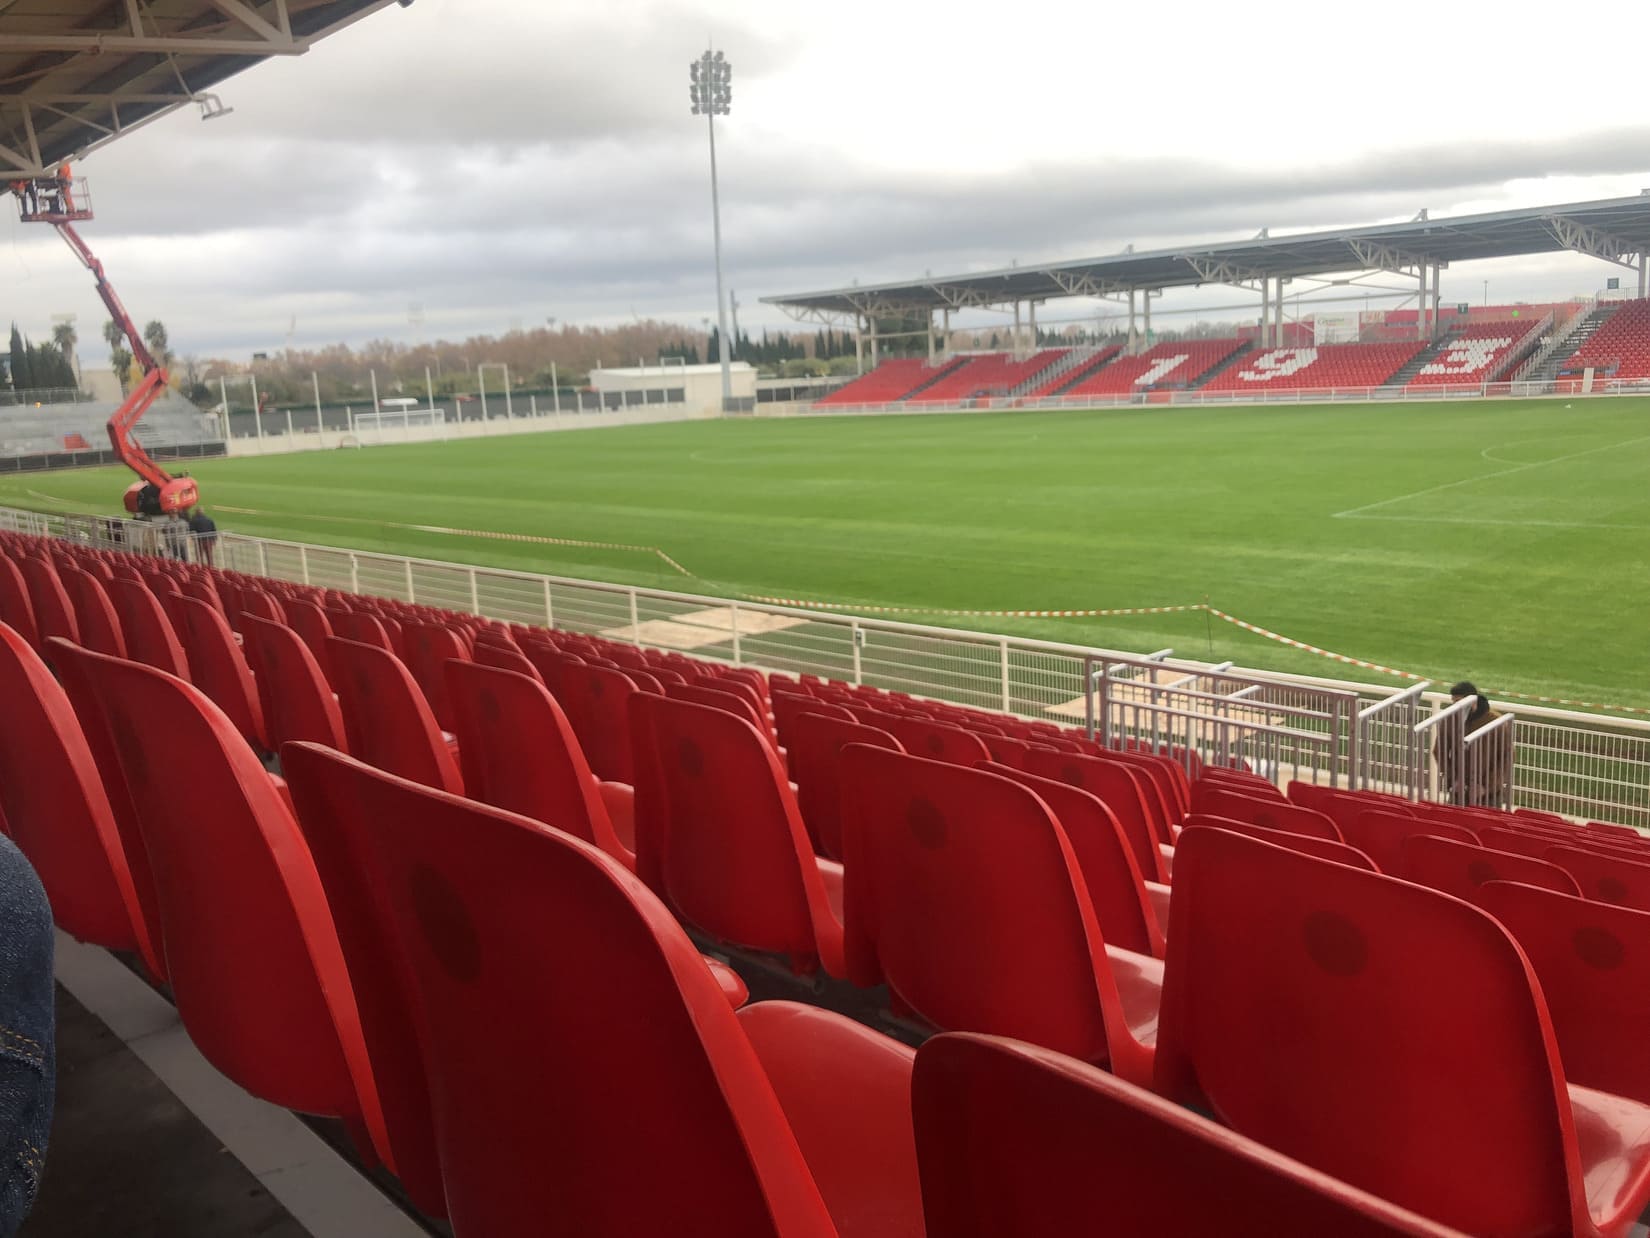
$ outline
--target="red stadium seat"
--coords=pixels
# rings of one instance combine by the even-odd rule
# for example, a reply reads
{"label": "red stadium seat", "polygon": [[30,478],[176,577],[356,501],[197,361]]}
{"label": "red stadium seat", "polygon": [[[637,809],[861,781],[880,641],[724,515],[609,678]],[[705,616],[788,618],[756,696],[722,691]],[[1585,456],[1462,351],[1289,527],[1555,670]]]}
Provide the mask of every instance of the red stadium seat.
{"label": "red stadium seat", "polygon": [[1545,851],[1543,858],[1571,875],[1583,896],[1592,900],[1650,912],[1650,863],[1639,862],[1624,855],[1608,855],[1574,846],[1556,845]]}
{"label": "red stadium seat", "polygon": [[1094,795],[1113,813],[1129,842],[1143,879],[1165,883],[1169,880],[1168,867],[1160,845],[1167,842],[1166,826],[1159,823],[1159,811],[1149,807],[1147,778],[1124,764],[1082,754],[1045,751],[1033,748],[1027,759],[1027,772],[1084,789]]}
{"label": "red stadium seat", "polygon": [[1423,821],[1416,817],[1374,809],[1362,809],[1353,804],[1352,811],[1343,811],[1338,820],[1344,841],[1369,856],[1383,873],[1396,876],[1405,873],[1404,840],[1413,836],[1431,836],[1476,845],[1476,835],[1463,827],[1437,822]]}
{"label": "red stadium seat", "polygon": [[334,635],[328,614],[317,602],[301,599],[294,599],[284,606],[287,616],[287,622],[306,644],[316,659],[324,675],[330,679],[331,671],[326,652],[326,640]]}
{"label": "red stadium seat", "polygon": [[400,660],[382,647],[333,636],[327,640],[332,686],[337,693],[351,754],[376,767],[423,784],[457,794],[463,791],[462,778],[452,750],[429,708],[421,690]]}
{"label": "red stadium seat", "polygon": [[445,663],[450,660],[470,660],[471,652],[460,635],[451,628],[441,624],[409,624],[403,628],[403,641],[406,648],[405,664],[425,695],[426,701],[439,726],[450,731],[454,730],[454,716],[446,695]]}
{"label": "red stadium seat", "polygon": [[13,629],[38,651],[41,646],[41,639],[35,618],[34,609],[28,586],[18,565],[4,553],[0,553],[0,622]]}
{"label": "red stadium seat", "polygon": [[853,744],[842,755],[845,869],[852,879],[845,891],[848,977],[863,987],[885,982],[903,1004],[940,1029],[1011,1035],[1091,1061],[1109,1061],[1112,1071],[1137,1082],[1149,1081],[1162,971],[1159,961],[1105,943],[1076,855],[1045,803],[1030,788],[998,774]]}
{"label": "red stadium seat", "polygon": [[542,678],[533,663],[518,649],[512,646],[508,647],[491,641],[477,643],[473,659],[477,664],[521,674],[542,682]]}
{"label": "red stadium seat", "polygon": [[1489,881],[1512,881],[1558,892],[1579,895],[1580,891],[1575,882],[1561,867],[1516,853],[1496,851],[1467,842],[1426,835],[1412,835],[1402,842],[1402,865],[1393,875],[1474,902],[1479,887]]}
{"label": "red stadium seat", "polygon": [[[1166,1098],[1216,1114],[1233,1129],[1374,1194],[1468,1233],[1624,1235],[1650,1196],[1650,1107],[1566,1083],[1544,1003],[1533,973],[1506,931],[1474,906],[1410,883],[1329,863],[1225,831],[1189,830],[1178,849],[1155,1087]],[[1288,1012],[1286,1035],[1267,1012]]]}
{"label": "red stadium seat", "polygon": [[1650,913],[1600,903],[1523,884],[1492,880],[1476,891],[1476,903],[1497,919],[1520,945],[1536,975],[1549,1009],[1565,1074],[1571,1082],[1650,1104],[1650,1057],[1643,1048],[1643,1026],[1638,1019],[1650,997]]}
{"label": "red stadium seat", "polygon": [[259,751],[267,751],[269,747],[255,681],[242,653],[220,609],[197,598],[173,594],[174,615],[181,626],[178,634],[186,650],[192,682],[228,716],[242,736]]}
{"label": "red stadium seat", "polygon": [[137,955],[153,979],[165,978],[156,941],[151,940],[122,839],[103,782],[69,699],[37,653],[10,627],[0,626],[0,749],[0,819],[37,872],[49,898],[55,923],[76,939]]}
{"label": "red stadium seat", "polygon": [[[153,866],[168,976],[180,1017],[197,1047],[218,1069],[259,1098],[303,1112],[344,1118],[364,1128],[380,1157],[389,1158],[377,1092],[362,1036],[354,995],[325,895],[300,830],[265,770],[224,713],[201,692],[150,667],[87,652],[79,657],[105,713]],[[221,623],[220,613],[190,599]]]}
{"label": "red stadium seat", "polygon": [[66,568],[58,574],[73,605],[82,646],[97,652],[123,658],[127,656],[125,640],[120,622],[107,594],[102,579],[78,568]]}
{"label": "red stadium seat", "polygon": [[1344,841],[1342,834],[1330,817],[1321,812],[1272,797],[1256,796],[1200,783],[1194,791],[1194,812],[1248,822],[1265,828],[1338,842]]}
{"label": "red stadium seat", "polygon": [[574,729],[592,771],[600,780],[634,785],[636,781],[632,758],[628,719],[631,698],[637,693],[634,684],[621,672],[563,659],[556,670],[560,688],[552,691]]}
{"label": "red stadium seat", "polygon": [[[848,721],[830,714],[805,711],[790,717],[788,749],[790,772],[797,785],[797,804],[817,853],[837,861],[842,858],[840,753],[847,744],[858,743],[902,751],[899,741],[886,731],[860,724],[843,708]],[[835,708],[821,702],[820,708]]]}
{"label": "red stadium seat", "polygon": [[778,740],[789,752],[793,747],[794,737],[792,726],[795,718],[804,713],[812,713],[850,722],[854,721],[854,715],[845,707],[804,695],[775,690],[770,697]]}
{"label": "red stadium seat", "polygon": [[1219,1235],[1226,1238],[1390,1238],[1400,1235],[1445,1238],[1457,1232],[1426,1221],[1086,1064],[1035,1046],[996,1037],[951,1033],[928,1040],[917,1053],[912,1100],[928,1238],[1077,1238],[1081,1235]]}
{"label": "red stadium seat", "polygon": [[538,679],[474,662],[451,660],[447,665],[448,694],[453,706],[465,786],[471,798],[545,823],[588,842],[634,871],[633,824],[628,804],[610,814],[609,801],[628,799],[629,789],[613,783],[607,793],[591,771],[564,712]]}
{"label": "red stadium seat", "polygon": [[774,746],[749,723],[729,711],[638,693],[630,704],[662,812],[649,816],[643,786],[637,786],[636,830],[637,872],[656,883],[665,898],[689,924],[733,945],[785,955],[796,972],[809,973],[821,964],[830,975],[842,977],[841,865],[816,857]]}
{"label": "red stadium seat", "polygon": [[1203,388],[1208,391],[1255,394],[1278,389],[1314,390],[1371,388],[1384,384],[1427,346],[1418,341],[1395,343],[1341,343],[1286,347],[1258,350],[1219,373]]}
{"label": "red stadium seat", "polygon": [[1067,783],[1037,776],[997,763],[985,763],[978,767],[1014,780],[1034,791],[1056,817],[1071,846],[1093,905],[1100,930],[1108,945],[1159,958],[1163,955],[1163,934],[1132,848],[1114,813],[1092,793]]}
{"label": "red stadium seat", "polygon": [[[366,882],[393,922],[425,1037],[422,1048],[448,1210],[456,1234],[526,1235],[555,1230],[590,1238],[677,1233],[759,1238],[851,1236],[921,1238],[922,1224],[908,1107],[911,1051],[836,1015],[782,1003],[763,1003],[735,1016],[691,943],[654,897],[609,856],[536,823],[352,765],[345,772],[367,812],[348,812],[353,835],[370,837]],[[647,696],[641,700],[688,710],[702,708]]]}
{"label": "red stadium seat", "polygon": [[273,748],[287,742],[314,741],[345,752],[349,750],[341,709],[313,654],[293,629],[243,609],[242,616],[243,653],[255,676],[266,729]]}
{"label": "red stadium seat", "polygon": [[18,565],[26,583],[32,605],[32,611],[40,639],[44,641],[52,637],[61,637],[73,643],[79,644],[78,626],[72,604],[55,568],[49,563],[39,558],[25,557]]}
{"label": "red stadium seat", "polygon": [[1224,829],[1251,837],[1307,855],[1348,865],[1368,871],[1378,871],[1374,862],[1363,852],[1345,843],[1322,837],[1288,832],[1218,816],[1194,814],[1183,823],[1182,833],[1195,827]]}
{"label": "red stadium seat", "polygon": [[155,596],[143,583],[117,578],[108,585],[108,595],[120,620],[129,658],[164,671],[187,681],[191,679],[185,652],[168,616]]}
{"label": "red stadium seat", "polygon": [[992,760],[989,749],[980,737],[960,726],[903,715],[886,714],[875,725],[895,736],[906,752],[955,765],[969,767]]}

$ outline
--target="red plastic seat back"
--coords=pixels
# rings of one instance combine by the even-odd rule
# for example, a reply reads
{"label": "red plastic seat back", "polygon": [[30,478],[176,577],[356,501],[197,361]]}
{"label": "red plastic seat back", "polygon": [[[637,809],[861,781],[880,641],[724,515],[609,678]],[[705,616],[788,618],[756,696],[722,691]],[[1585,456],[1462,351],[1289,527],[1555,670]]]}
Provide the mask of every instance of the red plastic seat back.
{"label": "red plastic seat back", "polygon": [[895,736],[907,753],[970,768],[992,759],[990,751],[980,737],[960,727],[906,715],[890,715],[884,728]]}
{"label": "red plastic seat back", "polygon": [[1047,751],[1034,747],[1027,756],[1027,772],[1084,789],[1097,797],[1115,816],[1128,840],[1143,878],[1160,882],[1168,881],[1168,872],[1158,844],[1167,840],[1158,834],[1157,814],[1148,805],[1149,790],[1143,776],[1121,763],[1083,754]]}
{"label": "red plastic seat back", "polygon": [[1087,1064],[1010,1039],[951,1033],[932,1038],[919,1049],[913,1079],[913,1107],[928,1238],[1044,1238],[1086,1235],[1221,1235],[1225,1238],[1387,1238],[1397,1235],[1449,1237],[1453,1232],[1388,1204]]}
{"label": "red plastic seat back", "polygon": [[386,628],[377,616],[363,611],[340,609],[328,610],[328,618],[334,635],[340,638],[374,646],[393,655],[395,651]]}
{"label": "red plastic seat back", "polygon": [[41,641],[28,586],[16,562],[0,552],[0,621],[15,630],[36,650],[40,649]]}
{"label": "red plastic seat back", "polygon": [[[1406,882],[1317,859],[1223,830],[1188,830],[1177,850],[1154,1089],[1169,1099],[1213,1113],[1233,1129],[1371,1193],[1473,1233],[1565,1233],[1587,1205],[1573,1209],[1569,1174],[1578,1163],[1567,1094],[1553,1036],[1533,975],[1509,936],[1490,917],[1466,903]],[[1275,1018],[1287,1019],[1289,1035],[1277,1036]]]}
{"label": "red plastic seat back", "polygon": [[1545,861],[1514,853],[1497,851],[1461,841],[1424,835],[1412,835],[1402,843],[1403,867],[1393,874],[1468,901],[1476,901],[1477,888],[1489,881],[1514,881],[1558,892],[1580,895],[1575,881],[1561,868]]}
{"label": "red plastic seat back", "polygon": [[1014,768],[993,763],[980,768],[1007,777],[1033,790],[1054,814],[1072,847],[1106,944],[1161,958],[1164,940],[1135,856],[1117,819],[1096,796],[1070,784],[1025,773]]}
{"label": "red plastic seat back", "polygon": [[275,748],[286,742],[313,741],[347,752],[347,742],[341,710],[312,652],[292,628],[259,617],[249,609],[242,612],[243,654],[254,671],[269,740]]}
{"label": "red plastic seat back", "polygon": [[379,1141],[382,1131],[352,992],[328,906],[304,839],[265,770],[226,717],[203,693],[150,667],[88,653],[81,658],[108,720],[153,867],[170,982],[180,1017],[202,1054],[228,1076],[260,1098],[303,1112],[363,1119]]}
{"label": "red plastic seat back", "polygon": [[1549,848],[1543,856],[1547,861],[1561,868],[1575,880],[1583,896],[1596,901],[1650,912],[1650,863],[1642,863],[1625,856],[1609,855],[1581,848],[1560,845]]}
{"label": "red plastic seat back", "polygon": [[149,665],[187,681],[191,678],[185,652],[165,611],[156,597],[143,583],[118,577],[108,585],[109,598],[121,622],[129,659]]}
{"label": "red plastic seat back", "polygon": [[1567,1081],[1650,1104],[1650,1057],[1643,1049],[1643,1016],[1650,1007],[1650,912],[1609,905],[1524,884],[1492,881],[1477,890],[1477,903],[1500,922],[1521,946],[1537,976],[1549,1009]]}
{"label": "red plastic seat back", "polygon": [[465,785],[470,798],[537,820],[592,844],[606,853],[627,862],[595,780],[563,711],[537,678],[477,663],[454,660],[447,664],[448,695],[453,707]]}
{"label": "red plastic seat back", "polygon": [[56,636],[79,644],[78,625],[71,601],[54,567],[44,560],[30,556],[23,559],[19,565],[28,589],[37,630],[42,642]]}
{"label": "red plastic seat back", "polygon": [[1566,840],[1555,831],[1521,827],[1504,827],[1490,826],[1476,831],[1480,844],[1493,849],[1541,859],[1550,847],[1566,845]]}
{"label": "red plastic seat back", "polygon": [[1261,797],[1226,789],[1200,784],[1193,797],[1198,813],[1243,821],[1269,829],[1339,842],[1345,841],[1331,818],[1322,812],[1272,797]]}
{"label": "red plastic seat back", "polygon": [[126,645],[120,622],[100,579],[79,568],[66,568],[60,575],[75,611],[77,626],[83,647],[118,657],[127,657]]}
{"label": "red plastic seat back", "polygon": [[288,624],[304,641],[316,659],[324,675],[330,679],[330,667],[327,658],[325,641],[333,634],[328,612],[315,602],[301,599],[292,599],[285,606]]}
{"label": "red plastic seat back", "polygon": [[855,744],[842,757],[846,942],[849,977],[861,985],[884,981],[911,1008],[940,1028],[1010,1035],[1090,1061],[1104,1060],[1119,1047],[1109,1043],[1107,1011],[1119,1003],[1099,927],[1074,853],[1045,803],[1028,788],[1001,775]]}
{"label": "red plastic seat back", "polygon": [[789,750],[793,746],[792,725],[796,717],[803,713],[813,713],[850,722],[854,721],[853,714],[844,707],[803,695],[782,691],[774,691],[770,697],[779,742]]}
{"label": "red plastic seat back", "polygon": [[1174,760],[1166,755],[1132,749],[1098,748],[1097,752],[1102,758],[1125,763],[1145,774],[1153,787],[1161,804],[1166,833],[1168,824],[1177,824],[1190,808],[1190,785],[1183,768]]}
{"label": "red plastic seat back", "polygon": [[380,647],[334,636],[327,640],[329,659],[333,669],[332,685],[338,696],[350,753],[371,765],[438,789],[461,793],[463,789],[459,768],[418,686],[397,656]]}
{"label": "red plastic seat back", "polygon": [[1206,766],[1196,783],[1192,784],[1191,794],[1195,802],[1198,785],[1216,786],[1246,794],[1282,799],[1286,799],[1284,792],[1273,783],[1262,776],[1244,771],[1215,766]]}
{"label": "red plastic seat back", "polygon": [[1209,827],[1225,829],[1293,850],[1302,854],[1346,864],[1369,871],[1378,871],[1373,861],[1361,851],[1344,843],[1318,837],[1287,832],[1221,817],[1194,813],[1186,818],[1182,825],[1182,831],[1195,827]]}
{"label": "red plastic seat back", "polygon": [[848,718],[808,710],[790,715],[787,750],[791,775],[797,785],[797,803],[816,851],[837,860],[842,857],[840,752],[848,743],[860,743],[901,751],[898,741],[886,731],[858,724],[846,710],[837,711]]}
{"label": "red plastic seat back", "polygon": [[477,643],[474,660],[477,664],[525,675],[542,683],[542,678],[533,663],[517,648],[490,641]]}
{"label": "red plastic seat back", "polygon": [[618,865],[584,843],[520,817],[440,794],[317,751],[313,764],[332,762],[331,783],[355,833],[372,836],[368,884],[389,912],[413,985],[451,1221],[457,1234],[534,1234],[546,1228],[592,1238],[699,1232],[738,1238],[828,1238],[836,1233],[775,1095],[722,993],[681,929],[652,895]]}
{"label": "red plastic seat back", "polygon": [[665,688],[665,695],[671,699],[690,702],[706,707],[724,711],[749,723],[762,734],[769,734],[765,720],[760,717],[755,706],[736,688],[719,688],[710,686],[708,681],[702,680],[687,685],[670,685]]}
{"label": "red plastic seat back", "polygon": [[635,778],[631,757],[628,717],[630,699],[637,693],[634,684],[621,672],[563,659],[557,671],[561,689],[555,696],[574,728],[591,769],[599,779],[634,785]]}
{"label": "red plastic seat back", "polygon": [[403,628],[403,642],[406,648],[405,664],[424,693],[427,702],[440,727],[454,731],[454,713],[447,697],[445,663],[450,660],[471,660],[471,650],[458,632],[442,624],[409,624]]}
{"label": "red plastic seat back", "polygon": [[14,841],[32,863],[48,895],[56,923],[73,937],[115,950],[136,952],[155,979],[164,975],[138,901],[126,854],[100,774],[68,697],[40,658],[14,630],[0,625],[0,762],[0,813]]}
{"label": "red plastic seat back", "polygon": [[663,799],[664,838],[643,837],[652,822],[637,805],[638,872],[644,847],[655,847],[666,898],[687,921],[724,940],[752,948],[786,954],[798,971],[812,971],[817,960],[838,971],[841,930],[834,925],[809,839],[773,747],[750,723],[722,709],[638,693],[630,703],[645,730],[656,765],[657,790]]}
{"label": "red plastic seat back", "polygon": [[243,589],[240,595],[239,617],[243,620],[249,616],[284,625],[288,623],[285,609],[276,597],[264,590],[255,587]]}
{"label": "red plastic seat back", "polygon": [[190,596],[179,596],[174,599],[175,614],[181,618],[183,627],[179,634],[187,652],[192,682],[227,715],[247,742],[262,750],[268,750],[268,745],[256,684],[244,657],[221,611],[208,603]]}
{"label": "red plastic seat back", "polygon": [[1345,842],[1368,855],[1383,873],[1400,877],[1406,869],[1403,849],[1404,839],[1422,835],[1444,838],[1476,845],[1476,836],[1464,828],[1442,822],[1424,821],[1416,817],[1373,809],[1360,809],[1352,813],[1344,813],[1336,819]]}

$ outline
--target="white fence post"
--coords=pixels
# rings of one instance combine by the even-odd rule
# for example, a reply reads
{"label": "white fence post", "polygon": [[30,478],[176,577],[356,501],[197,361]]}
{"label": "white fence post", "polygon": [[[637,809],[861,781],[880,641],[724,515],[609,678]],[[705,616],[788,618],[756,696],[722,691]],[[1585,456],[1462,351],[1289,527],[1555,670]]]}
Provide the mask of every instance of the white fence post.
{"label": "white fence post", "polygon": [[544,605],[546,628],[555,629],[551,583],[549,577],[544,577],[543,584]]}
{"label": "white fence post", "polygon": [[468,571],[470,590],[470,609],[472,614],[481,615],[479,600],[479,591],[477,573],[472,566]]}
{"label": "white fence post", "polygon": [[1012,695],[1010,675],[1009,643],[1006,637],[1000,641],[1001,699],[1001,707],[1004,713],[1012,712]]}
{"label": "white fence post", "polygon": [[853,681],[856,686],[862,685],[863,680],[861,651],[864,639],[864,631],[856,621],[850,624],[852,659]]}
{"label": "white fence post", "polygon": [[351,592],[359,594],[360,590],[359,585],[359,559],[354,553],[350,553],[350,564]]}
{"label": "white fence post", "polygon": [[299,554],[301,581],[305,586],[309,586],[311,583],[308,561],[308,554],[307,547],[300,546]]}
{"label": "white fence post", "polygon": [[730,603],[730,625],[732,636],[733,663],[737,666],[742,665],[740,629],[740,615],[739,604],[735,601]]}
{"label": "white fence post", "polygon": [[629,606],[631,639],[640,644],[638,598],[636,589],[632,587],[627,590]]}
{"label": "white fence post", "polygon": [[405,564],[405,581],[408,603],[412,604],[416,602],[414,586],[413,565],[411,559],[406,559]]}

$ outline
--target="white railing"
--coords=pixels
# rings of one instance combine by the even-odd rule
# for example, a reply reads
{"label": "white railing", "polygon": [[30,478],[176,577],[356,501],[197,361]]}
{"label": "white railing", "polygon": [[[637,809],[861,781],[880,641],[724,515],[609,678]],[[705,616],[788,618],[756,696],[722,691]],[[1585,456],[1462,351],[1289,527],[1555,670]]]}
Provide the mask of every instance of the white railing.
{"label": "white railing", "polygon": [[[473,613],[508,622],[553,627],[792,674],[805,673],[1077,726],[1094,716],[1093,668],[1144,662],[1193,686],[1237,678],[1261,687],[1209,706],[1212,733],[1233,736],[1266,711],[1298,712],[1344,695],[1351,722],[1337,723],[1334,743],[1314,743],[1321,758],[1301,756],[1312,744],[1292,741],[1288,751],[1251,748],[1279,777],[1302,776],[1431,797],[1443,794],[1421,723],[1451,703],[1441,694],[1382,685],[1238,668],[1173,657],[1168,650],[1149,656],[1053,642],[349,549],[225,534],[216,539],[216,564],[248,574]],[[1511,794],[1514,805],[1650,828],[1650,722],[1520,704]],[[121,550],[144,544],[137,532],[107,518],[66,518],[0,507],[0,529],[74,538]]]}

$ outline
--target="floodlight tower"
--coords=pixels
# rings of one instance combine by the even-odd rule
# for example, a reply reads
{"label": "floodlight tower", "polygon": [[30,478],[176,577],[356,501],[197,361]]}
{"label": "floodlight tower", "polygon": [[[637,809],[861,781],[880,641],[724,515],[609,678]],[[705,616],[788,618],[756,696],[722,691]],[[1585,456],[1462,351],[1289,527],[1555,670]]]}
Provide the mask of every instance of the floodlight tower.
{"label": "floodlight tower", "polygon": [[718,185],[715,146],[715,116],[729,114],[731,106],[731,65],[720,51],[708,50],[690,65],[690,95],[693,115],[706,115],[708,124],[718,312],[719,347],[724,413],[728,411],[732,397],[730,360],[731,350],[723,285]]}

